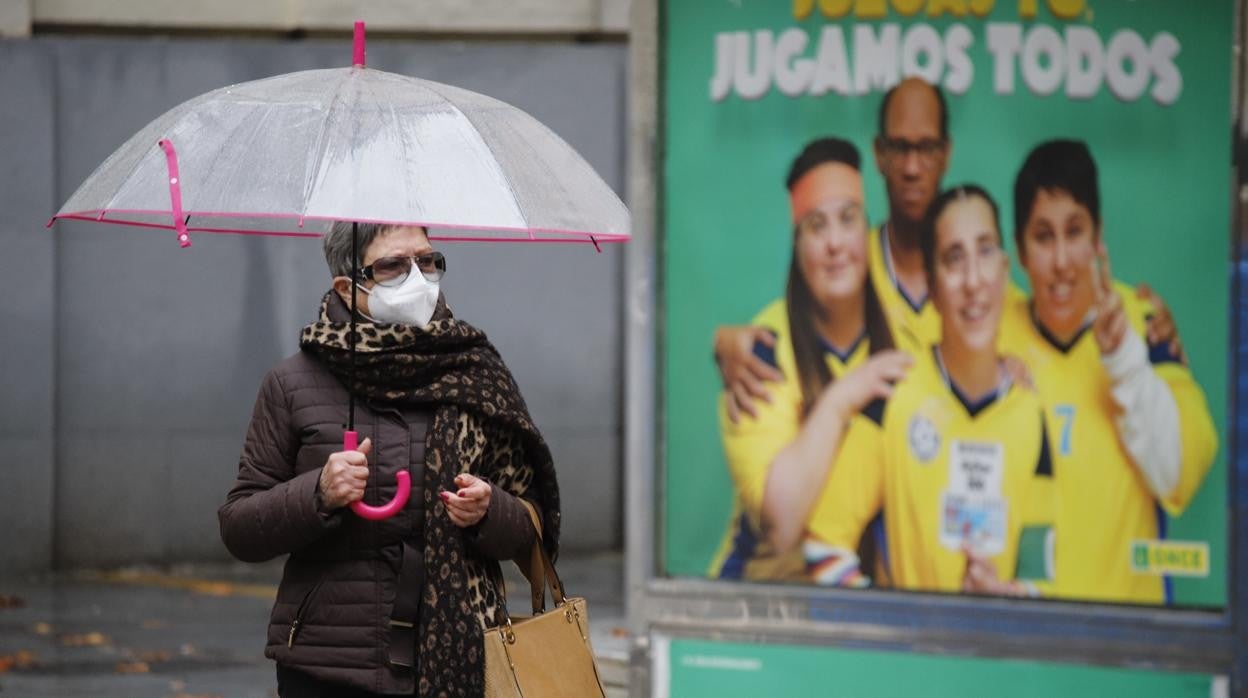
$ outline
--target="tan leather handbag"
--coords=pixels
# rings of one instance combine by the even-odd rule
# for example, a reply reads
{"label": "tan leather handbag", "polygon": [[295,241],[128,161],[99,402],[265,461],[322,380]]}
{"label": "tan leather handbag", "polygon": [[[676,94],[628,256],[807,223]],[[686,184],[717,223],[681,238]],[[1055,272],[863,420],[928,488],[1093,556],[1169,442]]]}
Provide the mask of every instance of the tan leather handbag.
{"label": "tan leather handbag", "polygon": [[[541,522],[536,510],[522,499],[533,521],[537,535],[528,565],[516,562],[531,584],[533,617],[509,616],[504,593],[500,607],[504,622],[485,631],[485,693],[488,698],[605,698],[590,640],[587,605],[583,597],[566,598],[563,586],[541,541]],[[549,611],[543,613],[547,583],[555,606]]]}

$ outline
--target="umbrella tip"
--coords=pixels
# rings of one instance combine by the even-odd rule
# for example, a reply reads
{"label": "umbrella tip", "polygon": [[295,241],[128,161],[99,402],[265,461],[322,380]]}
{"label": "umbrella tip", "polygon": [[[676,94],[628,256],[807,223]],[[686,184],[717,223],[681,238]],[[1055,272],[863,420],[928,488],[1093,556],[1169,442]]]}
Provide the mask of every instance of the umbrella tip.
{"label": "umbrella tip", "polygon": [[365,24],[362,20],[354,22],[353,41],[353,66],[364,67],[366,63],[365,34]]}

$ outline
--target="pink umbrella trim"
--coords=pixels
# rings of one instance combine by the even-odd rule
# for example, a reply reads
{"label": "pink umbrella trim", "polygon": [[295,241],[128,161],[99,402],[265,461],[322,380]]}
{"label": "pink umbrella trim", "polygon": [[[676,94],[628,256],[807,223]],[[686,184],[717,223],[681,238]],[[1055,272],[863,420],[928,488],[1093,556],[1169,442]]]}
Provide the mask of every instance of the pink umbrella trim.
{"label": "pink umbrella trim", "polygon": [[[306,216],[294,214],[268,213],[217,212],[120,209],[99,209],[57,214],[48,221],[49,228],[58,219],[81,220],[192,232],[221,233],[276,236],[320,237],[321,233],[298,231],[282,231],[254,230],[226,227],[208,227],[184,224],[187,216],[191,219],[241,217],[268,219],[336,221],[343,220],[384,225],[418,225],[433,229],[456,230],[483,230],[522,234],[523,237],[455,236],[431,236],[431,239],[473,241],[567,242],[569,240],[535,237],[534,233],[583,239],[588,242],[626,242],[630,236],[625,233],[600,233],[556,228],[447,224],[430,221],[407,221],[369,218],[347,219],[329,216]],[[128,215],[172,216],[183,225],[160,224],[116,218],[115,214]]]}

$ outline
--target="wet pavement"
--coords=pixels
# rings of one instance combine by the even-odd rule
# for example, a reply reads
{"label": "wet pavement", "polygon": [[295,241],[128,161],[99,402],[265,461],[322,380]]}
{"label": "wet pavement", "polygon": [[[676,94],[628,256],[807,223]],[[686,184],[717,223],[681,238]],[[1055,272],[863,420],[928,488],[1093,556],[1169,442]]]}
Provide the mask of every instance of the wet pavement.
{"label": "wet pavement", "polygon": [[[268,698],[275,696],[274,664],[262,656],[268,616],[281,568],[279,562],[261,565],[199,565],[71,573],[33,577],[0,576],[0,697],[69,697]],[[616,552],[562,557],[557,567],[569,594],[588,598],[592,640],[611,698],[625,695],[627,640],[624,630],[622,556]],[[527,599],[527,585],[517,573],[509,573],[509,599]]]}

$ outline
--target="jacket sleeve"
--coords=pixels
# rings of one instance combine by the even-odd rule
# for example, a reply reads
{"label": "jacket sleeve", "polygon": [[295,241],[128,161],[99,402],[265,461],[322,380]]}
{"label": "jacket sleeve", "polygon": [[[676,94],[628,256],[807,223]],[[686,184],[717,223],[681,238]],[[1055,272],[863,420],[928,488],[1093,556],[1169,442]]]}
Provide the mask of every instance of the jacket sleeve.
{"label": "jacket sleeve", "polygon": [[[517,497],[528,489],[518,484],[527,479],[519,476],[523,469],[531,467],[527,462],[522,440],[512,431],[492,426],[486,427],[487,442],[492,445],[484,451],[478,472],[491,483],[491,499],[485,517],[475,525],[464,530],[468,541],[482,556],[497,560],[525,560],[532,550],[536,532],[524,506]],[[529,502],[536,506],[540,517],[540,506],[530,498]],[[496,473],[497,480],[488,476]],[[510,478],[501,474],[509,472]],[[527,492],[532,497],[535,493]]]}
{"label": "jacket sleeve", "polygon": [[1116,284],[1134,331],[1130,332],[1117,353],[1134,360],[1114,363],[1114,357],[1106,357],[1105,363],[1113,385],[1112,396],[1124,413],[1117,417],[1117,427],[1124,444],[1159,503],[1172,516],[1181,514],[1201,486],[1217,455],[1218,435],[1203,391],[1180,356],[1171,353],[1168,342],[1146,345],[1143,338],[1146,334],[1148,317],[1156,309],[1137,298],[1137,294],[1126,285]]}
{"label": "jacket sleeve", "polygon": [[1179,363],[1168,363],[1155,369],[1168,386],[1177,405],[1181,438],[1181,457],[1178,482],[1174,488],[1158,499],[1168,514],[1176,516],[1182,513],[1199,490],[1216,458],[1218,447],[1218,436],[1204,392],[1187,367]]}
{"label": "jacket sleeve", "polygon": [[802,423],[800,388],[795,379],[791,345],[786,336],[779,335],[774,351],[765,347],[760,343],[755,345],[755,355],[784,374],[784,381],[767,385],[773,396],[770,402],[755,402],[755,416],[743,415],[736,423],[728,416],[726,391],[721,390],[718,408],[721,438],[727,465],[741,513],[746,516],[753,531],[762,531],[762,509],[768,476],[773,462],[781,451],[799,436]]}
{"label": "jacket sleeve", "polygon": [[319,491],[319,469],[295,475],[295,464],[300,440],[291,425],[289,405],[279,377],[275,372],[270,372],[263,381],[243,447],[236,482],[218,512],[221,536],[228,550],[238,559],[248,562],[260,562],[304,548],[340,523],[342,510],[328,511],[323,508]]}
{"label": "jacket sleeve", "polygon": [[1143,338],[1129,329],[1116,351],[1101,358],[1110,380],[1112,398],[1120,411],[1115,420],[1120,439],[1156,497],[1163,500],[1176,488],[1180,475],[1182,451],[1182,437],[1177,403],[1168,385],[1153,369],[1149,362],[1149,352]]}
{"label": "jacket sleeve", "polygon": [[[518,497],[498,487],[492,487],[491,499],[486,515],[476,526],[469,529],[467,533],[469,541],[482,556],[498,560],[527,560],[536,539],[536,533],[527,511]],[[541,509],[535,503],[530,501],[537,509],[540,517]]]}

